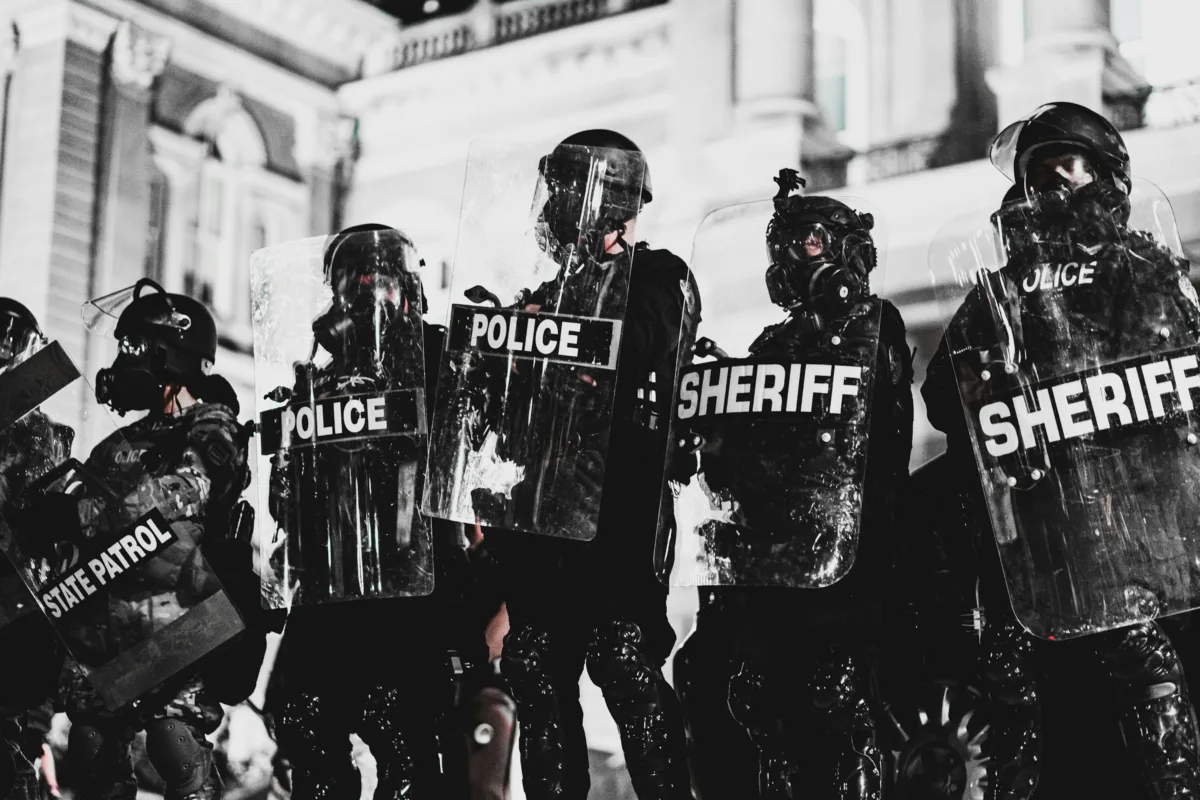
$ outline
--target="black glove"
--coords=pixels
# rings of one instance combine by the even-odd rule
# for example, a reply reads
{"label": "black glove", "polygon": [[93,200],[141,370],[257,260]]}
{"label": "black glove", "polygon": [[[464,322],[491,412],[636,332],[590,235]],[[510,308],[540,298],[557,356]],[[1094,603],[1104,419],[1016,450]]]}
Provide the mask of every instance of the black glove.
{"label": "black glove", "polygon": [[82,542],[83,536],[79,512],[80,497],[63,493],[37,494],[29,499],[20,513],[18,540],[24,555],[29,558],[55,558],[57,545],[60,541],[75,544]]}

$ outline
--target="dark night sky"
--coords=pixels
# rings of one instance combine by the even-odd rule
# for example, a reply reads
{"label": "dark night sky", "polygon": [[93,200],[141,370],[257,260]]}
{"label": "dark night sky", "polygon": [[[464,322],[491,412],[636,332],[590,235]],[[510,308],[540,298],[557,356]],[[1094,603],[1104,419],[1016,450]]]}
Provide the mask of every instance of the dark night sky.
{"label": "dark night sky", "polygon": [[461,12],[469,8],[474,4],[475,0],[366,0],[371,4],[409,24],[432,18]]}

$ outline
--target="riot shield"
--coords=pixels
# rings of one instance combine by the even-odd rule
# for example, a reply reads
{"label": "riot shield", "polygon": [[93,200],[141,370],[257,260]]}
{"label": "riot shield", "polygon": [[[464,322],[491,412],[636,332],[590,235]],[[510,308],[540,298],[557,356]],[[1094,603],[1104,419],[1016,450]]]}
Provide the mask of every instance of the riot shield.
{"label": "riot shield", "polygon": [[636,216],[641,204],[644,163],[640,153],[575,146],[537,148],[475,143],[469,155],[451,297],[461,300],[452,305],[437,390],[424,509],[436,518],[589,541],[596,533],[614,405],[617,360],[634,256],[633,237],[624,224]]}
{"label": "riot shield", "polygon": [[1023,626],[1039,638],[1068,639],[1200,607],[1200,421],[1194,408],[1200,377],[1197,362],[1200,310],[1167,200],[1155,186],[1138,180],[1131,195],[1083,191],[1009,203],[989,219],[980,214],[952,221],[940,231],[930,249],[930,267],[945,326],[946,340],[1014,611]]}
{"label": "riot shield", "polygon": [[[671,429],[676,466],[672,468],[673,520],[664,512],[656,549],[657,573],[672,586],[727,585],[822,588],[840,581],[854,565],[860,532],[868,454],[868,439],[882,305],[869,286],[880,285],[884,244],[876,213],[869,236],[833,234],[817,226],[798,225],[787,233],[794,245],[808,248],[810,272],[782,274],[769,266],[786,263],[779,253],[769,254],[766,237],[775,209],[772,200],[725,207],[706,216],[695,237],[691,263],[698,282],[721,301],[706,308],[694,348],[682,346]],[[859,273],[848,266],[875,239],[880,265]],[[783,301],[777,289],[788,282],[805,296],[803,303]],[[869,204],[856,198],[836,198],[856,212],[872,213]],[[685,460],[699,472],[677,468]]]}
{"label": "riot shield", "polygon": [[264,603],[277,608],[361,599],[424,595],[433,589],[433,553],[429,522],[416,507],[423,482],[427,435],[422,289],[417,271],[421,262],[411,241],[400,231],[388,229],[298,240],[255,252],[251,261],[256,395],[260,449],[256,463],[260,501],[257,540]]}
{"label": "riot shield", "polygon": [[[242,619],[197,545],[194,525],[176,522],[179,509],[151,504],[156,489],[144,481],[129,481],[128,459],[138,457],[60,345],[55,341],[0,375],[0,438],[42,450],[25,464],[30,469],[13,482],[13,472],[5,472],[8,491],[0,517],[0,547],[104,703],[114,710],[126,705],[192,665],[244,629]],[[90,453],[85,463],[70,457]]]}

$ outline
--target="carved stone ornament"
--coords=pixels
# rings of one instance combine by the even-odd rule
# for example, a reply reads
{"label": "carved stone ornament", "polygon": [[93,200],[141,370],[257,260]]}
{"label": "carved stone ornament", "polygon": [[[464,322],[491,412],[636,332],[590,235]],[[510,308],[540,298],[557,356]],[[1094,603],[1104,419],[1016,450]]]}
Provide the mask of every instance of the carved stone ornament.
{"label": "carved stone ornament", "polygon": [[228,85],[221,83],[215,96],[198,105],[184,123],[184,132],[191,136],[211,141],[215,141],[230,119],[245,112],[241,98],[237,91]]}
{"label": "carved stone ornament", "polygon": [[111,73],[115,82],[124,87],[147,91],[165,67],[171,48],[170,40],[136,27],[126,19],[118,25],[113,39]]}

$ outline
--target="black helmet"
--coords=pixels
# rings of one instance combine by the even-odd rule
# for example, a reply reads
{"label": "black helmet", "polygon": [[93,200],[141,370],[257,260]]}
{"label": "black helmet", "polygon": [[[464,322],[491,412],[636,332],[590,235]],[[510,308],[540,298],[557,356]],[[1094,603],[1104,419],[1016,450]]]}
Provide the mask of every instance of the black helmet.
{"label": "black helmet", "polygon": [[[140,279],[133,290],[132,301],[121,311],[113,334],[120,343],[120,350],[112,367],[99,370],[96,383],[96,399],[121,413],[137,410],[151,410],[162,406],[164,388],[168,385],[184,386],[191,382],[197,384],[208,375],[216,359],[217,333],[214,318],[202,303],[184,295],[169,293],[151,279]],[[148,287],[156,291],[143,293]]]}
{"label": "black helmet", "polygon": [[[207,372],[215,362],[218,340],[214,318],[202,303],[185,295],[168,293],[157,283],[149,279],[141,279],[136,285],[133,302],[120,314],[114,334],[119,341],[138,339],[161,346],[167,353],[166,369],[175,376],[184,377]],[[151,294],[142,294],[146,286],[157,290]]]}
{"label": "black helmet", "polygon": [[805,183],[794,170],[784,169],[776,179],[780,188],[774,200],[775,212],[767,228],[766,237],[769,262],[766,278],[772,302],[789,310],[804,305],[819,305],[831,309],[844,308],[860,299],[868,290],[868,274],[877,266],[877,254],[870,232],[874,227],[873,215],[856,211],[838,200],[828,197],[807,197],[788,194]]}
{"label": "black helmet", "polygon": [[615,131],[604,129],[592,129],[575,133],[562,141],[555,151],[565,146],[574,146],[629,151],[643,156],[640,160],[641,174],[640,178],[641,188],[641,201],[643,205],[652,202],[653,194],[650,171],[640,148],[629,138]]}
{"label": "black helmet", "polygon": [[1130,157],[1122,138],[1113,124],[1099,114],[1081,105],[1065,102],[1054,102],[1039,107],[1027,118],[1009,126],[993,140],[990,150],[990,159],[997,168],[1024,190],[1027,182],[1028,169],[1035,156],[1039,158],[1069,152],[1083,152],[1090,160],[1099,177],[1121,186],[1127,194],[1131,190]]}
{"label": "black helmet", "polygon": [[323,259],[324,277],[337,296],[343,296],[347,290],[357,294],[355,289],[347,285],[347,281],[369,274],[381,274],[401,278],[424,266],[411,239],[401,231],[381,224],[369,223],[346,228],[334,236],[326,246]]}
{"label": "black helmet", "polygon": [[0,296],[0,368],[5,367],[16,358],[38,344],[45,344],[47,340],[33,314],[22,304],[10,298]]}
{"label": "black helmet", "polygon": [[391,331],[404,330],[403,321],[418,326],[428,306],[418,269],[424,265],[410,237],[395,228],[378,224],[364,224],[345,229],[331,238],[325,248],[323,259],[324,276],[333,293],[333,305],[312,323],[314,346],[320,345],[344,366],[353,363],[376,364],[387,361],[394,346],[387,341]]}
{"label": "black helmet", "polygon": [[610,255],[604,243],[607,236],[615,231],[623,236],[626,222],[637,216],[643,206],[652,196],[644,181],[645,159],[632,141],[612,131],[593,130],[576,133],[564,140],[539,161],[538,187],[535,192],[532,211],[536,218],[534,231],[540,248],[561,266],[571,261],[606,262]]}

